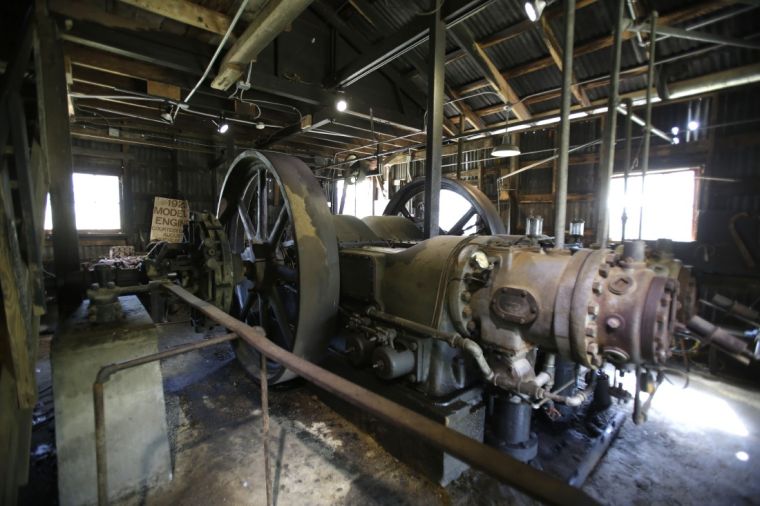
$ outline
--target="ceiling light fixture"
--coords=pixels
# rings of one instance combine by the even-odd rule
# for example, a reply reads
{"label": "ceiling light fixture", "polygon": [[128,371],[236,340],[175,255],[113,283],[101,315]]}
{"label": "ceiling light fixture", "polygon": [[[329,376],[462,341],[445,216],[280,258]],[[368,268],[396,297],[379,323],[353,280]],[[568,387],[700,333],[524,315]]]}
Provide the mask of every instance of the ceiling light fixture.
{"label": "ceiling light fixture", "polygon": [[541,17],[542,13],[548,4],[547,0],[530,0],[525,2],[524,7],[526,14],[530,21],[535,22]]}
{"label": "ceiling light fixture", "polygon": [[491,153],[491,156],[500,158],[517,156],[521,154],[521,151],[519,147],[511,142],[508,132],[508,124],[510,112],[509,103],[505,108],[505,132],[500,143],[495,145]]}
{"label": "ceiling light fixture", "polygon": [[676,136],[679,134],[680,130],[681,129],[677,126],[673,126],[671,129],[671,131],[672,135]]}
{"label": "ceiling light fixture", "polygon": [[263,122],[260,122],[256,123],[256,129],[261,130],[265,129],[266,127],[266,126]]}
{"label": "ceiling light fixture", "polygon": [[700,124],[698,121],[694,120],[690,120],[687,126],[689,131],[695,131],[699,128]]}
{"label": "ceiling light fixture", "polygon": [[173,124],[174,122],[173,109],[171,105],[167,103],[163,108],[161,114],[160,112],[160,117],[165,121],[168,123]]}
{"label": "ceiling light fixture", "polygon": [[342,98],[338,98],[336,102],[336,107],[337,111],[342,112],[346,111],[348,107],[348,104],[346,100]]}
{"label": "ceiling light fixture", "polygon": [[217,132],[221,134],[225,134],[229,129],[229,125],[225,120],[223,115],[220,115],[219,120],[217,121],[212,120],[212,123],[216,126],[217,130]]}

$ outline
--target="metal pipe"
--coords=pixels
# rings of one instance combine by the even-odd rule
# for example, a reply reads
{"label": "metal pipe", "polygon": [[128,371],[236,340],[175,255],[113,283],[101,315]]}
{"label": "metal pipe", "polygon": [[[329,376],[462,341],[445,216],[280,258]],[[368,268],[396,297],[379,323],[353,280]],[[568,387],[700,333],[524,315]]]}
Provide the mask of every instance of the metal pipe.
{"label": "metal pipe", "polygon": [[[746,40],[723,36],[705,32],[699,32],[685,29],[666,26],[661,26],[657,28],[661,34],[683,39],[716,44],[727,45],[756,50],[760,49],[760,44],[755,42],[746,41]],[[629,31],[638,32],[650,32],[650,39],[651,41],[652,26],[640,25],[632,26],[628,28]]]}
{"label": "metal pipe", "polygon": [[98,504],[102,506],[108,504],[108,479],[104,392],[104,384],[117,372],[167,358],[237,339],[238,335],[232,333],[203,341],[177,346],[164,351],[109,365],[102,367],[97,374],[93,387],[96,451],[96,463]]}
{"label": "metal pipe", "polygon": [[446,27],[442,15],[442,3],[438,0],[430,0],[433,11],[430,15],[429,34],[430,32],[429,51],[428,90],[426,138],[425,184],[424,199],[424,237],[429,238],[439,235],[439,213],[441,185],[442,133],[442,127],[444,119],[444,94]]}
{"label": "metal pipe", "polygon": [[273,496],[269,444],[270,422],[269,416],[268,395],[267,357],[262,353],[260,356],[260,383],[261,387],[262,431],[265,471],[266,502],[267,506],[273,506]]}
{"label": "metal pipe", "polygon": [[451,347],[461,349],[469,353],[476,362],[481,370],[485,379],[490,382],[495,378],[494,373],[485,359],[482,349],[475,341],[467,338],[463,338],[460,334],[453,332],[444,332],[432,327],[409,320],[398,316],[383,312],[374,308],[370,308],[367,312],[367,316],[404,328],[413,332],[419,334],[447,342]]}
{"label": "metal pipe", "polygon": [[568,166],[569,158],[570,126],[569,116],[571,105],[571,90],[573,75],[573,58],[575,15],[575,0],[565,0],[564,4],[565,26],[565,32],[563,50],[563,76],[561,102],[561,110],[559,130],[559,155],[558,160],[555,202],[554,249],[563,249],[565,242],[565,229],[567,206]]}
{"label": "metal pipe", "polygon": [[653,11],[651,14],[650,26],[650,42],[648,72],[646,96],[645,128],[643,145],[641,177],[641,199],[639,211],[639,218],[638,239],[642,240],[643,222],[643,199],[645,192],[646,177],[648,169],[651,138],[652,112],[652,92],[655,76],[654,72],[656,52],[656,37],[657,29],[656,25],[658,16],[657,11]]}
{"label": "metal pipe", "polygon": [[[248,3],[248,0],[242,0],[240,5],[222,39],[218,45],[202,76],[188,94],[182,101],[183,103],[187,104],[202,83],[208,75],[226,42],[243,12]],[[175,108],[174,117],[175,117],[181,107]]]}
{"label": "metal pipe", "polygon": [[166,284],[165,289],[212,320],[234,332],[258,351],[326,391],[367,412],[377,418],[400,428],[412,435],[487,473],[506,484],[550,504],[577,504],[598,505],[597,501],[583,491],[575,488],[552,476],[533,468],[435,421],[336,375],[280,347],[268,340],[261,329],[252,327],[226,313],[212,304],[202,300],[178,285]]}
{"label": "metal pipe", "polygon": [[609,216],[607,205],[609,193],[610,181],[613,173],[616,132],[616,122],[618,101],[620,68],[621,64],[622,34],[628,21],[624,19],[625,0],[617,0],[616,20],[612,53],[612,71],[610,81],[607,118],[604,132],[600,166],[600,187],[598,201],[598,215],[596,225],[596,242],[601,248],[605,248],[608,240]]}
{"label": "metal pipe", "polygon": [[463,135],[465,131],[465,118],[464,114],[460,114],[460,133],[460,137],[457,142],[456,176],[456,180],[461,180],[462,164],[463,160],[462,160],[464,152],[464,139],[461,135]]}
{"label": "metal pipe", "polygon": [[[628,180],[631,166],[632,136],[632,127],[633,123],[632,118],[632,114],[627,114],[625,124],[625,136],[624,159],[624,187],[623,208],[623,212],[621,217],[622,227],[621,241],[625,241],[626,224],[628,219],[627,210],[627,202]],[[630,112],[632,109],[632,99],[628,98],[624,100],[626,110]]]}

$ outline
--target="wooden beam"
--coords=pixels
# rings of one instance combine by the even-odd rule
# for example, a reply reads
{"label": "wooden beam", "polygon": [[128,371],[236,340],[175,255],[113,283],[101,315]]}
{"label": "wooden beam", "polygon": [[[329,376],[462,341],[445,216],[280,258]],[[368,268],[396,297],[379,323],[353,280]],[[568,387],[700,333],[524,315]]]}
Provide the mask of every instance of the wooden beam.
{"label": "wooden beam", "polygon": [[230,18],[224,14],[185,0],[121,0],[122,2],[158,15],[192,26],[214,33],[222,35],[225,34],[230,24]]}
{"label": "wooden beam", "polygon": [[79,270],[79,259],[78,236],[76,227],[72,175],[73,170],[69,131],[69,119],[67,109],[67,88],[65,78],[64,52],[55,23],[48,15],[37,15],[34,42],[35,71],[40,135],[40,144],[45,155],[50,182],[50,198],[53,222],[53,246],[56,276],[60,303],[78,305],[80,299],[78,288],[66,284],[68,275]]}
{"label": "wooden beam", "polygon": [[520,120],[529,119],[531,116],[530,112],[525,105],[521,103],[519,97],[496,67],[494,63],[483,48],[475,41],[472,33],[468,28],[462,25],[458,25],[448,33],[453,39],[474,61],[480,69],[489,85],[499,94],[503,102],[508,103],[512,105],[512,110]]}
{"label": "wooden beam", "polygon": [[219,67],[218,73],[211,83],[212,88],[223,90],[229,89],[243,73],[244,69],[251,61],[255,61],[261,51],[265,48],[288,26],[303,12],[313,0],[270,0],[225,55]]}
{"label": "wooden beam", "polygon": [[[558,41],[554,32],[548,21],[547,17],[542,17],[540,21],[541,25],[541,36],[549,51],[551,57],[557,67],[562,74],[563,71],[563,49]],[[590,100],[583,88],[577,84],[578,80],[574,69],[571,76],[571,90],[573,95],[584,108],[590,105]]]}
{"label": "wooden beam", "polygon": [[505,77],[501,74],[496,66],[480,45],[475,43],[473,47],[487,66],[490,76],[486,76],[486,80],[488,80],[490,85],[498,92],[504,101],[512,104],[512,109],[519,120],[530,119],[531,113],[524,104],[520,103],[520,98],[508,83]]}
{"label": "wooden beam", "polygon": [[[688,20],[711,13],[733,3],[731,0],[706,0],[697,4],[660,16],[658,23],[670,25],[681,23]],[[505,79],[509,79],[524,75],[547,68],[555,63],[554,59],[549,55],[501,72]],[[613,43],[613,35],[597,38],[574,48],[574,57],[578,57],[611,47]],[[465,94],[489,86],[489,81],[485,80],[475,81],[456,90],[458,93]],[[622,35],[623,39],[627,40],[635,36],[635,32],[625,31]],[[483,43],[484,48],[494,44]],[[502,39],[494,43],[504,42]]]}
{"label": "wooden beam", "polygon": [[[460,100],[461,96],[447,84],[445,84],[445,94],[453,100],[459,100],[451,105],[453,105],[462,112],[468,122],[476,129],[482,129],[486,127],[485,123],[481,118],[466,102],[466,100]],[[499,106],[503,109],[503,104]]]}

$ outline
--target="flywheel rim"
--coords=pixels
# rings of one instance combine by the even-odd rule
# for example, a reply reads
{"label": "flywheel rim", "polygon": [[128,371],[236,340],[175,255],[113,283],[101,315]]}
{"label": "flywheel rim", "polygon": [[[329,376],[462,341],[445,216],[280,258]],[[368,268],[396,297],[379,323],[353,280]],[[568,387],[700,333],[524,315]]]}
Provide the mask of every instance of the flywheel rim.
{"label": "flywheel rim", "polygon": [[[232,163],[223,183],[217,214],[228,235],[233,254],[240,254],[245,263],[245,277],[236,284],[232,314],[250,324],[264,327],[270,340],[308,360],[318,361],[327,348],[337,313],[339,290],[338,248],[332,217],[323,192],[312,172],[301,160],[283,154],[248,150],[239,155]],[[235,349],[239,361],[246,371],[255,378],[260,378],[260,354],[245,343],[236,342]],[[268,363],[267,375],[269,383],[279,383],[294,378],[295,374],[274,363]],[[277,237],[270,237],[278,231],[282,245],[274,241]],[[291,331],[291,342],[287,340],[288,327]],[[277,207],[278,191],[281,207]]]}

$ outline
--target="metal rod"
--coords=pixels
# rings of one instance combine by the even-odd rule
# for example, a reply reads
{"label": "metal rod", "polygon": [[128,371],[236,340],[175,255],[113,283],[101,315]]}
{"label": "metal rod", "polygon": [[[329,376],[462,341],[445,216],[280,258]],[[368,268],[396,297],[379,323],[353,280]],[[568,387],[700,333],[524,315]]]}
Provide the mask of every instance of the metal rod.
{"label": "metal rod", "polygon": [[104,396],[104,384],[117,372],[167,358],[237,339],[238,335],[232,333],[203,341],[177,346],[164,351],[109,365],[102,367],[97,374],[93,387],[96,451],[96,461],[98,504],[103,506],[108,504],[108,475]]}
{"label": "metal rod", "polygon": [[[632,127],[633,123],[632,118],[632,114],[627,114],[625,124],[625,136],[624,159],[624,169],[623,212],[621,218],[622,226],[621,241],[625,240],[626,225],[628,220],[627,209],[627,204],[628,182],[631,165],[632,145],[633,136],[632,133]],[[625,107],[627,111],[632,111],[632,99],[628,98],[624,100]]]}
{"label": "metal rod", "polygon": [[424,208],[424,237],[429,238],[439,235],[440,190],[441,192],[442,128],[444,117],[444,87],[446,28],[441,11],[442,3],[437,0],[430,0],[433,11],[430,15],[429,65],[428,100],[427,105],[425,183]]}
{"label": "metal rod", "polygon": [[609,223],[609,214],[607,206],[611,178],[613,173],[615,146],[618,97],[619,91],[622,41],[622,35],[628,20],[624,19],[625,0],[617,0],[616,18],[612,56],[612,71],[610,81],[607,117],[604,132],[600,166],[600,184],[599,197],[597,202],[598,208],[598,215],[595,229],[596,237],[595,242],[602,248],[607,247]]}
{"label": "metal rod", "polygon": [[485,445],[435,421],[336,375],[278,346],[269,340],[261,329],[252,327],[229,315],[212,304],[200,299],[179,285],[165,285],[166,290],[219,324],[234,332],[258,351],[326,391],[367,412],[377,418],[398,427],[409,434],[441,449],[453,456],[523,492],[551,504],[578,504],[595,505],[600,503],[583,491],[570,486],[558,479],[512,458],[496,449]]}
{"label": "metal rod", "polygon": [[268,376],[267,357],[261,352],[260,380],[261,390],[261,403],[263,428],[262,432],[265,470],[265,476],[266,496],[267,506],[272,506],[273,502],[273,496],[270,459],[269,442],[270,425],[268,399]]}
{"label": "metal rod", "polygon": [[564,5],[565,27],[562,70],[563,76],[561,102],[561,111],[559,129],[559,150],[555,199],[554,249],[563,249],[565,242],[565,228],[567,209],[568,173],[570,133],[570,124],[569,117],[571,105],[571,90],[573,75],[573,58],[575,15],[575,0],[565,0]]}
{"label": "metal rod", "polygon": [[652,87],[655,85],[654,81],[655,77],[654,71],[656,44],[656,25],[658,16],[657,11],[653,11],[651,15],[650,26],[650,42],[648,72],[646,96],[645,123],[644,141],[642,154],[641,197],[639,212],[639,218],[638,239],[642,240],[645,186],[647,173],[649,164],[649,159],[651,138],[652,112]]}
{"label": "metal rod", "polygon": [[[738,47],[757,50],[760,49],[760,44],[755,42],[703,32],[696,31],[666,26],[662,26],[657,29],[661,34],[683,39]],[[650,39],[653,27],[641,24],[627,28],[629,31],[638,32],[650,32]]]}
{"label": "metal rod", "polygon": [[463,162],[464,148],[464,138],[460,136],[463,135],[465,131],[465,118],[464,114],[460,114],[460,127],[459,131],[460,137],[457,142],[456,176],[456,180],[461,180],[461,175]]}

